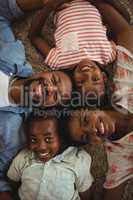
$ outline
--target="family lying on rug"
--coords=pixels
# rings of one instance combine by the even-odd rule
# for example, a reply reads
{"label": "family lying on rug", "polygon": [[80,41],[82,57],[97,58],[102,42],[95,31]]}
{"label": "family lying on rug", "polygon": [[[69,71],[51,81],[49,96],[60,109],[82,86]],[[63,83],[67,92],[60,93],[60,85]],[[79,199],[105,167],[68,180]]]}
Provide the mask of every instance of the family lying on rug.
{"label": "family lying on rug", "polygon": [[[9,0],[0,0],[0,120],[0,200],[12,200],[16,199],[27,200],[85,200],[94,199],[95,188],[94,186],[95,182],[91,172],[91,156],[81,147],[85,144],[104,144],[106,155],[107,153],[108,169],[104,186],[105,190],[104,195],[104,200],[110,200],[114,199],[121,200],[126,186],[129,180],[133,178],[133,158],[132,154],[133,150],[133,114],[133,87],[132,85],[133,71],[132,67],[133,63],[133,30],[130,24],[126,20],[114,7],[102,0]],[[29,35],[32,43],[44,57],[45,63],[51,70],[44,72],[34,72],[31,65],[27,60],[25,54],[25,49],[21,41],[15,38],[12,28],[12,22],[22,17],[27,13],[35,9],[40,9],[34,17]],[[41,32],[43,26],[51,12],[54,12],[54,21],[56,29],[54,34],[55,42],[53,46],[49,46],[45,37],[42,37]],[[79,95],[85,103],[83,108],[81,105],[77,106],[72,102],[75,97],[75,93]],[[55,107],[61,114],[60,118],[53,113]],[[39,109],[45,110],[44,115],[39,115]],[[34,111],[38,108],[38,114]],[[110,33],[108,37],[108,28]]]}

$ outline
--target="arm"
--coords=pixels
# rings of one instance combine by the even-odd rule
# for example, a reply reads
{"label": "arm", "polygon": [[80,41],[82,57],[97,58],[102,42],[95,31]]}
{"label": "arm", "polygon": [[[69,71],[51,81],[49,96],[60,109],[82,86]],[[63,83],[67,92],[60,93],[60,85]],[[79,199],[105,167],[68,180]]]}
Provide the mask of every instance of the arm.
{"label": "arm", "polygon": [[93,200],[93,193],[94,191],[93,190],[94,188],[92,184],[91,188],[90,188],[84,192],[79,193],[79,195],[81,199],[82,200]]}
{"label": "arm", "polygon": [[91,1],[99,10],[103,17],[103,18],[105,21],[109,26],[115,37],[116,41],[117,44],[123,46],[129,50],[133,53],[133,39],[132,34],[133,36],[133,30],[132,28],[124,18],[117,10],[107,3],[106,3],[102,0],[91,0]]}
{"label": "arm", "polygon": [[47,56],[49,52],[51,49],[51,48],[45,39],[41,37],[41,31],[44,24],[46,20],[49,15],[49,14],[52,10],[49,6],[45,6],[44,8],[37,12],[37,13],[32,23],[30,32],[29,37],[30,35],[30,39],[32,43],[36,48],[43,56]]}
{"label": "arm", "polygon": [[78,157],[77,163],[74,164],[77,166],[78,166],[78,175],[76,181],[76,185],[79,192],[79,197],[80,195],[81,200],[94,200],[91,198],[93,198],[92,196],[94,191],[93,191],[94,189],[93,178],[91,174],[91,165],[92,161],[91,157],[88,153],[83,150],[80,150],[78,153],[77,157]]}
{"label": "arm", "polygon": [[48,0],[48,1],[43,9],[38,12],[35,17],[32,23],[31,29],[30,32],[30,38],[32,43],[40,52],[43,56],[47,56],[52,47],[51,48],[45,39],[41,37],[41,31],[44,24],[50,13],[60,6],[61,4],[72,1],[73,0]]}
{"label": "arm", "polygon": [[3,191],[5,192],[0,192],[0,199],[3,200],[13,200],[12,193],[7,191]]}

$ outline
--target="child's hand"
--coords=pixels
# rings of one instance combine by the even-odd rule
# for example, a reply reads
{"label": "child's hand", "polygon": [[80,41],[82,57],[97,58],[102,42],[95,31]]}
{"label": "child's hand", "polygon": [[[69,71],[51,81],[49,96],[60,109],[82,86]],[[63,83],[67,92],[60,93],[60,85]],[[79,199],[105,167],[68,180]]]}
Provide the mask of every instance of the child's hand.
{"label": "child's hand", "polygon": [[57,9],[59,6],[65,3],[68,3],[74,0],[48,0],[47,3],[48,6],[53,10]]}
{"label": "child's hand", "polygon": [[82,120],[87,122],[88,123],[87,127],[87,131],[90,135],[89,134],[90,139],[90,143],[95,143],[97,144],[102,143],[102,138],[108,137],[115,132],[115,123],[108,114],[108,112],[104,111],[90,111],[88,112],[84,112],[83,117],[82,115]]}

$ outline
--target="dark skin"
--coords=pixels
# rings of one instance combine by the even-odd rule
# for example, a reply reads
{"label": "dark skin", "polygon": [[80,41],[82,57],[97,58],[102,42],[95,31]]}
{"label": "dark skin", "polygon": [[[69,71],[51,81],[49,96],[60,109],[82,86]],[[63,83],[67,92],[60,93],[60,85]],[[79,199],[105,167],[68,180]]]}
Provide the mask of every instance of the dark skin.
{"label": "dark skin", "polygon": [[0,199],[3,200],[13,200],[12,194],[9,192],[0,192]]}
{"label": "dark skin", "polygon": [[[27,100],[24,99],[30,97],[31,101],[30,104],[34,106],[34,102],[36,102],[36,106],[51,106],[59,104],[59,101],[61,104],[62,99],[66,100],[70,98],[71,90],[72,87],[71,82],[68,76],[62,72],[56,71],[50,72],[46,71],[48,72],[39,72],[35,74],[34,74],[30,77],[23,79],[19,79],[15,80],[11,86],[9,88],[9,95],[10,101],[14,103],[14,102],[22,106],[26,106],[26,105]],[[25,95],[25,98],[22,97]]]}
{"label": "dark skin", "polygon": [[[77,113],[73,113],[69,121],[69,128],[70,136],[72,140],[81,144],[86,144],[91,143],[100,144],[102,143],[104,138],[108,137],[110,137],[113,133],[116,138],[120,138],[122,137],[133,130],[133,115],[131,114],[123,114],[116,111],[111,110],[105,111],[95,110],[97,111],[77,111]],[[104,200],[110,200],[114,199],[121,200],[122,198],[126,182],[123,182],[122,184],[117,187],[110,189],[105,189],[104,198]]]}
{"label": "dark skin", "polygon": [[51,12],[56,10],[59,6],[65,3],[71,2],[73,0],[49,0],[43,9],[38,12],[35,17],[32,23],[32,24],[29,36],[33,45],[37,48],[44,57],[48,54],[52,47],[50,46],[49,45],[45,39],[41,37],[40,33],[41,33],[42,28],[46,20]]}
{"label": "dark skin", "polygon": [[16,0],[16,1],[19,6],[24,12],[28,12],[38,9],[42,8],[45,4],[46,4],[47,0]]}
{"label": "dark skin", "polygon": [[92,2],[98,9],[102,15],[104,20],[106,23],[110,28],[113,33],[117,44],[118,44],[126,48],[133,53],[133,39],[132,34],[133,36],[133,30],[131,26],[119,12],[110,5],[106,3],[102,0],[91,0],[91,4]]}
{"label": "dark skin", "polygon": [[[27,13],[31,11],[39,9],[44,7],[47,1],[48,0],[16,0],[16,1],[18,5],[24,13]],[[0,192],[0,200],[13,200],[12,194],[11,193],[7,191],[8,192],[4,191],[6,192]],[[16,97],[16,92],[17,94],[20,92],[18,91],[14,91],[13,97],[15,94],[15,97],[13,98],[16,103],[19,103],[19,96],[17,95]],[[17,81],[17,85],[22,85],[20,84],[24,81],[20,81],[19,84]],[[51,2],[51,0],[48,1]],[[57,1],[58,2],[61,0]],[[54,0],[53,2],[55,2]],[[54,3],[53,4],[54,6]]]}
{"label": "dark skin", "polygon": [[[114,35],[116,43],[126,48],[132,53],[133,53],[133,39],[132,34],[133,36],[133,30],[126,20],[116,11],[113,7],[101,0],[91,0],[92,3],[98,8],[101,13],[103,17],[103,18],[110,28]],[[125,116],[121,113],[118,114],[120,118],[117,119],[118,123],[118,131],[120,127],[120,130],[121,136],[130,132],[131,130],[132,132],[133,125],[132,127],[133,122],[133,118],[132,114],[128,114],[124,117]],[[117,187],[109,190],[105,190],[104,200],[110,200],[114,199],[121,200],[123,195],[124,189],[126,184],[125,182],[123,183]],[[124,120],[124,121],[121,120],[121,116]],[[117,111],[113,111],[116,112],[117,115]],[[114,114],[114,118],[115,120],[115,116]]]}
{"label": "dark skin", "polygon": [[[106,98],[106,93],[105,89],[106,84],[108,87],[106,74],[104,73],[103,72],[102,67],[99,67],[98,63],[95,63],[91,61],[92,63],[91,65],[89,60],[83,60],[83,61],[79,63],[74,71],[73,78],[75,84],[76,90],[77,90],[83,95],[88,95],[92,93],[94,93],[100,100],[100,97],[105,98]],[[110,29],[113,34],[113,38],[117,45],[123,46],[127,49],[132,53],[133,53],[133,36],[132,38],[133,33],[133,29],[125,19],[123,16],[122,16],[110,5],[101,0],[91,0],[91,4],[92,2],[98,9],[101,13],[103,17],[103,20],[105,23]],[[119,67],[115,66],[115,62],[113,65],[113,69],[116,69],[112,72],[113,74],[109,77],[115,76],[117,73],[117,68],[119,72]],[[110,76],[110,71],[112,71],[112,66],[108,65],[109,66],[104,66],[103,69],[109,70],[108,71]],[[111,85],[113,84],[112,82]]]}
{"label": "dark skin", "polygon": [[[58,124],[58,122],[56,118],[48,118],[50,119],[45,119],[35,120],[31,121],[30,126],[30,132],[28,128],[29,145],[29,149],[36,154],[37,158],[40,160],[45,163],[46,162],[58,154],[59,150],[61,147],[61,139],[59,135]],[[93,189],[93,184],[92,187],[85,191],[80,193],[79,194],[81,200],[87,200],[92,199]],[[20,185],[21,184],[10,180],[10,182],[15,191],[17,191],[17,190]],[[47,156],[45,155],[40,155],[45,152],[46,153],[47,151],[48,155]]]}
{"label": "dark skin", "polygon": [[[110,137],[114,133],[117,139],[117,137],[121,138],[122,137],[133,130],[133,125],[132,127],[133,121],[133,115],[131,114],[123,114],[118,112],[114,110],[103,111],[99,110],[93,111],[89,111],[80,110],[82,111],[77,111],[70,117],[69,126],[71,134],[72,139],[78,142],[88,143],[98,143],[98,144],[102,142],[102,138],[106,137]],[[89,135],[86,138],[85,135]]]}

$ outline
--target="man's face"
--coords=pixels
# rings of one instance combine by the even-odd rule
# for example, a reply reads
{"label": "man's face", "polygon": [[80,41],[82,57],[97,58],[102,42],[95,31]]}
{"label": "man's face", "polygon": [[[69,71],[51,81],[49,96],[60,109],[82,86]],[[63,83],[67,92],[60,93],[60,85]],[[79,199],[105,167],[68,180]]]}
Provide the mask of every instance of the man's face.
{"label": "man's face", "polygon": [[100,69],[96,64],[96,63],[87,59],[84,59],[79,63],[74,72],[74,80],[76,87],[77,90],[83,94],[90,96],[95,95],[97,97],[102,97],[104,95],[105,89],[103,75]]}
{"label": "man's face", "polygon": [[31,123],[30,138],[29,136],[30,144],[30,149],[34,152],[38,159],[42,161],[42,162],[46,162],[58,154],[61,144],[61,140],[60,140],[58,128],[57,121],[54,119],[43,119],[45,120],[34,121]]}
{"label": "man's face", "polygon": [[71,81],[67,75],[62,72],[41,72],[34,75],[30,81],[29,79],[25,85],[28,86],[29,90],[29,95],[33,104],[38,107],[41,106],[47,107],[52,106],[59,105],[57,104],[62,104],[72,97],[71,96],[72,86]]}

